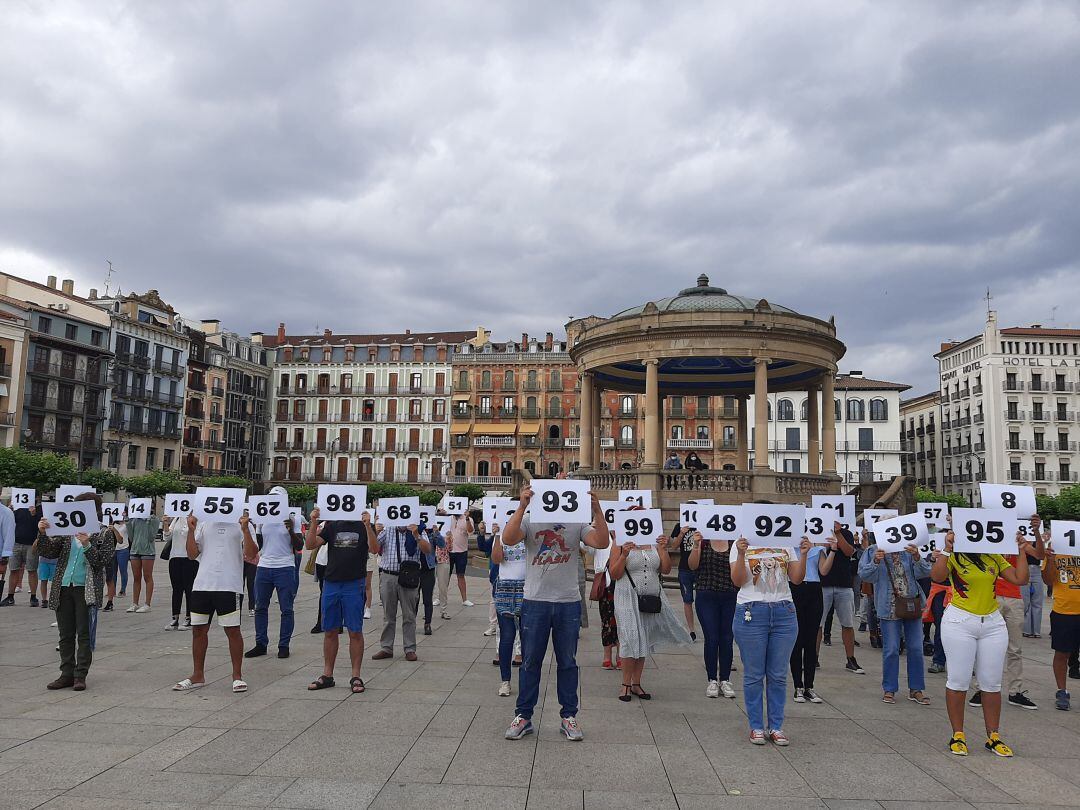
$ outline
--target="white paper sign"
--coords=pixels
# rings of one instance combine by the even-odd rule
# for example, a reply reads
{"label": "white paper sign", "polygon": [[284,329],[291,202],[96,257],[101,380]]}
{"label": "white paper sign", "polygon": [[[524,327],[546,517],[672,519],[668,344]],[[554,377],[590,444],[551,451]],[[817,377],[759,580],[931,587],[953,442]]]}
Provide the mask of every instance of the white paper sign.
{"label": "white paper sign", "polygon": [[1015,511],[1019,516],[1029,517],[1037,513],[1034,489],[1032,487],[979,483],[983,509],[1003,509],[1007,511]]}
{"label": "white paper sign", "polygon": [[917,513],[922,515],[928,524],[943,527],[947,526],[947,517],[949,514],[949,507],[947,503],[939,502],[924,502],[917,504]]}
{"label": "white paper sign", "polygon": [[318,487],[316,504],[319,511],[321,520],[361,520],[362,512],[367,511],[367,488],[363,485],[320,484]]}
{"label": "white paper sign", "polygon": [[200,521],[206,523],[230,523],[237,522],[242,515],[245,507],[247,494],[245,490],[240,488],[217,488],[199,487],[191,498],[194,516]]}
{"label": "white paper sign", "polygon": [[742,504],[743,527],[743,535],[752,547],[797,548],[801,541],[805,524],[805,507],[801,505],[775,504]]}
{"label": "white paper sign", "polygon": [[877,547],[889,553],[904,551],[909,544],[919,546],[929,542],[929,531],[925,517],[921,514],[908,514],[878,521],[874,526],[874,540]]}
{"label": "white paper sign", "polygon": [[1051,543],[1055,554],[1075,556],[1080,554],[1080,521],[1073,521],[1053,520],[1050,527],[1051,535]]}
{"label": "white paper sign", "polygon": [[725,505],[715,506],[701,505],[698,512],[699,520],[698,530],[702,535],[703,541],[722,540],[735,541],[742,533],[743,529],[742,524],[743,508],[739,506],[731,506]]}
{"label": "white paper sign", "polygon": [[128,519],[144,519],[152,516],[152,498],[133,498],[128,501],[127,509]]}
{"label": "white paper sign", "polygon": [[36,490],[27,488],[11,488],[11,500],[10,507],[14,510],[22,508],[27,508],[36,504]]}
{"label": "white paper sign", "polygon": [[125,520],[126,504],[122,503],[102,503],[101,507],[102,515],[102,521],[104,525],[111,525],[116,522]]}
{"label": "white paper sign", "polygon": [[837,514],[836,519],[844,529],[854,533],[856,516],[855,495],[812,495],[812,504],[813,508],[825,508],[834,509]]}
{"label": "white paper sign", "polygon": [[1011,536],[1015,537],[1018,533],[1034,545],[1045,528],[1041,526],[1039,530],[1032,529],[1030,519],[1016,515],[1015,520]]}
{"label": "white paper sign", "polygon": [[534,479],[531,484],[533,495],[530,505],[530,519],[535,524],[549,523],[583,524],[591,522],[591,500],[588,481],[573,479]]}
{"label": "white paper sign", "polygon": [[628,542],[632,542],[640,547],[654,546],[658,538],[663,534],[661,509],[646,509],[644,510],[626,510],[616,513],[616,520],[614,526],[616,544],[621,546]]}
{"label": "white paper sign", "polygon": [[619,490],[618,495],[619,501],[632,501],[634,505],[640,506],[645,509],[652,509],[652,490],[634,489],[632,490]]}
{"label": "white paper sign", "polygon": [[283,522],[288,517],[289,511],[288,496],[279,494],[268,494],[257,496],[249,496],[247,500],[247,509],[249,517],[256,524]]}
{"label": "white paper sign", "polygon": [[936,550],[944,550],[947,531],[931,532],[928,539],[924,544],[919,547],[920,555],[925,556]]}
{"label": "white paper sign", "polygon": [[173,518],[189,516],[193,509],[193,496],[188,494],[172,493],[165,495],[164,502],[164,516]]}
{"label": "white paper sign", "polygon": [[406,527],[412,525],[419,525],[420,506],[418,497],[404,497],[402,498],[382,498],[379,502],[379,508],[382,524],[386,527]]}
{"label": "white paper sign", "polygon": [[78,495],[86,493],[94,493],[95,491],[93,487],[81,485],[61,485],[56,490],[55,498],[57,502],[72,502]]}
{"label": "white paper sign", "polygon": [[681,504],[679,508],[679,517],[678,522],[681,528],[691,527],[697,530],[706,519],[710,505],[700,505],[695,502],[687,502]]}
{"label": "white paper sign", "polygon": [[299,534],[302,530],[304,525],[304,519],[302,507],[291,507],[289,510],[289,517],[292,522],[292,531]]}
{"label": "white paper sign", "polygon": [[517,510],[517,501],[507,497],[484,497],[482,508],[484,521],[489,532],[493,531],[493,526],[498,525],[502,529],[508,519]]}
{"label": "white paper sign", "polygon": [[814,507],[805,509],[805,534],[813,542],[818,544],[827,543],[833,538],[833,524],[839,520],[836,510],[822,507]]}
{"label": "white paper sign", "polygon": [[874,524],[880,520],[886,520],[899,516],[898,510],[894,509],[866,509],[863,513],[863,526],[874,538]]}
{"label": "white paper sign", "polygon": [[1015,515],[1011,512],[1001,509],[978,509],[958,508],[953,510],[954,552],[963,553],[984,553],[1013,554],[1017,552],[1017,545],[1015,539]]}
{"label": "white paper sign", "polygon": [[446,515],[457,516],[463,515],[468,511],[469,505],[469,498],[462,496],[454,496],[448,493],[443,496],[438,508],[445,512]]}
{"label": "white paper sign", "polygon": [[608,524],[609,529],[613,529],[615,524],[616,514],[620,511],[624,511],[632,505],[622,500],[613,501],[603,500],[600,504],[605,516],[606,523]]}
{"label": "white paper sign", "polygon": [[42,506],[43,516],[50,524],[46,534],[51,537],[62,536],[69,536],[81,533],[91,534],[99,531],[101,527],[97,515],[96,505],[93,501],[63,502],[44,502]]}

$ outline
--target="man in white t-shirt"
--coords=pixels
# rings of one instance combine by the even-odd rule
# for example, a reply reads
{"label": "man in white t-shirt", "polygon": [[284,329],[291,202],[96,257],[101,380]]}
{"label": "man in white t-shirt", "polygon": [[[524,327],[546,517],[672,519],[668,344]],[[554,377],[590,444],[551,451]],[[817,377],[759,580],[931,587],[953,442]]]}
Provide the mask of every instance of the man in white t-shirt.
{"label": "man in white t-shirt", "polygon": [[248,687],[242,679],[243,639],[240,627],[239,594],[243,593],[243,564],[245,558],[254,559],[258,553],[258,548],[250,532],[249,519],[245,513],[237,523],[199,523],[194,516],[188,516],[187,556],[200,562],[190,600],[193,662],[193,674],[174,685],[173,691],[187,691],[205,686],[205,661],[208,644],[209,623],[215,613],[227,636],[233,672],[232,692],[246,692]]}
{"label": "man in white t-shirt", "polygon": [[[258,565],[255,577],[255,646],[244,655],[248,659],[266,655],[268,640],[268,612],[270,602],[276,590],[281,615],[278,645],[278,659],[288,658],[290,654],[290,643],[294,627],[294,601],[296,593],[296,576],[294,566],[295,548],[302,545],[302,536],[290,517],[282,521],[269,521],[261,524],[259,530],[262,540]],[[288,497],[284,487],[274,486],[268,494]]]}

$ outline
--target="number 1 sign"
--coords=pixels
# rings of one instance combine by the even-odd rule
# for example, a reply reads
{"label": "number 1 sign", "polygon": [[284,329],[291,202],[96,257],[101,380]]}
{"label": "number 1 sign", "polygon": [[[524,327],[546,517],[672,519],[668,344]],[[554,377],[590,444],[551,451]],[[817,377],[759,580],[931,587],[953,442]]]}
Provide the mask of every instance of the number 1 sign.
{"label": "number 1 sign", "polygon": [[653,546],[662,533],[662,518],[660,509],[647,509],[645,510],[627,510],[616,513],[616,520],[614,526],[616,544],[622,546],[627,542],[631,542],[640,547]]}
{"label": "number 1 sign", "polygon": [[1069,521],[1053,520],[1051,524],[1051,543],[1055,554],[1074,556],[1080,554],[1080,521]]}
{"label": "number 1 sign", "polygon": [[591,500],[588,482],[583,480],[563,479],[537,479],[532,481],[533,496],[530,505],[530,520],[535,523],[556,523],[581,524],[591,522]]}

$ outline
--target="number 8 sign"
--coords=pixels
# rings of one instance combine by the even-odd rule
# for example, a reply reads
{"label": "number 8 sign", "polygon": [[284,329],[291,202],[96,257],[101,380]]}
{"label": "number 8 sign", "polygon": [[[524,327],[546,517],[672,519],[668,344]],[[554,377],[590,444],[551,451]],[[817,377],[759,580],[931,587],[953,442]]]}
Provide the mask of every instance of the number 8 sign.
{"label": "number 8 sign", "polygon": [[652,546],[663,533],[661,509],[648,509],[646,510],[621,511],[616,513],[614,527],[616,544],[621,546],[628,542],[632,542],[639,546]]}
{"label": "number 8 sign", "polygon": [[385,527],[401,527],[419,524],[420,505],[418,497],[406,497],[402,498],[383,498],[379,500],[379,508],[380,520]]}
{"label": "number 8 sign", "polygon": [[535,523],[591,523],[591,500],[588,482],[583,480],[539,479],[532,482],[533,497],[530,506],[530,520]]}

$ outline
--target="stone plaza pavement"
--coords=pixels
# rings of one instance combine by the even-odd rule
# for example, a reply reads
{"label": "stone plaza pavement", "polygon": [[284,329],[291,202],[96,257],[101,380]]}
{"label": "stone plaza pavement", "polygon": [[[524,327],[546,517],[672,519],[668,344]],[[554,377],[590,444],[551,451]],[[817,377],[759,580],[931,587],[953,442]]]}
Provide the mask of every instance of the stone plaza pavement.
{"label": "stone plaza pavement", "polygon": [[[347,808],[482,808],[951,807],[1080,806],[1080,713],[1053,710],[1048,640],[1025,642],[1027,685],[1039,711],[1004,707],[1002,730],[1018,756],[1007,762],[982,751],[979,718],[969,721],[972,755],[962,760],[942,751],[949,733],[943,705],[944,675],[928,676],[931,708],[901,699],[893,707],[880,703],[880,655],[865,644],[858,654],[867,676],[844,673],[842,647],[823,648],[824,665],[817,682],[826,704],[789,705],[785,729],[793,739],[790,749],[749,746],[741,700],[707,700],[699,654],[662,655],[649,662],[644,681],[655,697],[650,703],[616,701],[619,673],[602,671],[595,605],[580,647],[583,743],[570,743],[559,736],[553,664],[549,656],[535,736],[508,743],[501,736],[513,713],[513,698],[498,698],[493,639],[481,635],[487,624],[486,580],[469,578],[477,606],[464,609],[453,595],[450,622],[436,619],[434,636],[420,638],[418,663],[404,662],[400,647],[391,661],[364,661],[365,695],[348,694],[347,665],[338,667],[338,688],[308,693],[304,687],[320,672],[321,637],[311,635],[317,587],[303,576],[291,659],[275,658],[276,606],[271,607],[271,656],[246,663],[247,694],[232,695],[222,632],[212,630],[207,688],[189,693],[172,693],[171,684],[190,673],[189,633],[165,631],[169,586],[161,565],[156,605],[150,614],[103,613],[87,692],[46,692],[44,684],[58,674],[51,612],[29,608],[23,592],[17,606],[0,609],[0,807],[101,809],[199,807]],[[376,640],[381,624],[377,605],[368,637]],[[253,640],[252,619],[244,615],[245,643]]]}

